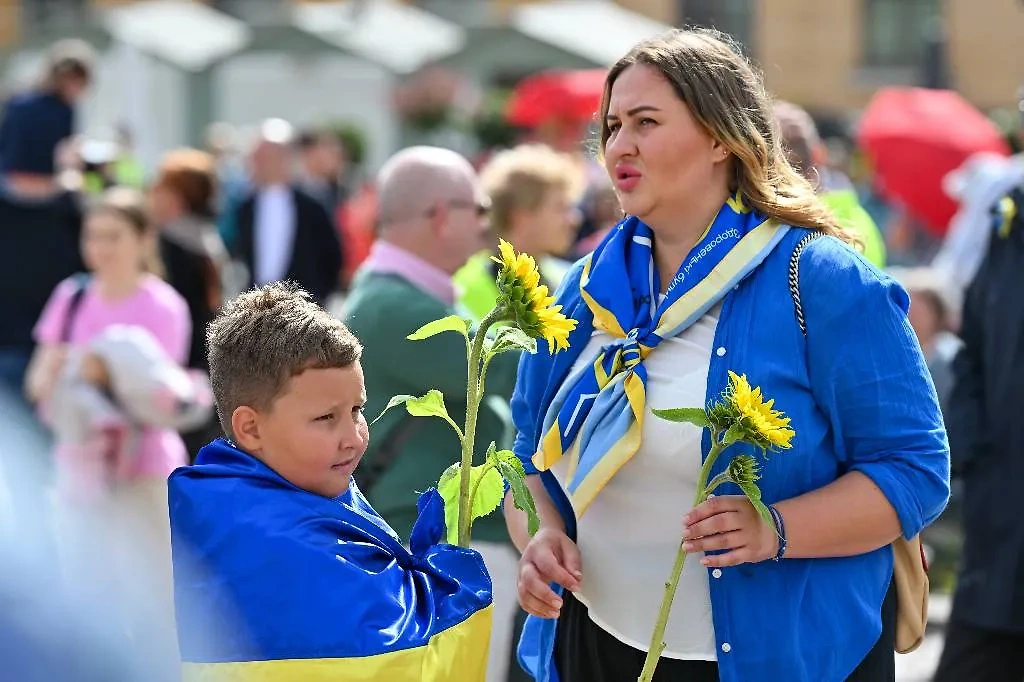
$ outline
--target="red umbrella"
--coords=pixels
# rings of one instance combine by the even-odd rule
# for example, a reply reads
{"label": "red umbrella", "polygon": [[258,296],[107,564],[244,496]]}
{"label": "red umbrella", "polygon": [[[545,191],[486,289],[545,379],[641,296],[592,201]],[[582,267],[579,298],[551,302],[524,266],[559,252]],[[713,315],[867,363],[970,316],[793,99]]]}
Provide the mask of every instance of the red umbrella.
{"label": "red umbrella", "polygon": [[1008,155],[1010,150],[995,124],[953,91],[916,88],[886,88],[879,91],[870,102],[859,125],[858,141],[872,163],[880,191],[888,199],[902,203],[910,213],[941,237],[957,209],[957,203],[943,192],[942,183],[944,176],[958,167],[973,154],[985,151]]}
{"label": "red umbrella", "polygon": [[585,121],[593,118],[600,105],[607,71],[603,69],[585,70],[553,70],[537,73],[522,80],[513,91],[506,108],[506,116],[511,124],[523,127],[536,127],[553,118],[571,121]]}

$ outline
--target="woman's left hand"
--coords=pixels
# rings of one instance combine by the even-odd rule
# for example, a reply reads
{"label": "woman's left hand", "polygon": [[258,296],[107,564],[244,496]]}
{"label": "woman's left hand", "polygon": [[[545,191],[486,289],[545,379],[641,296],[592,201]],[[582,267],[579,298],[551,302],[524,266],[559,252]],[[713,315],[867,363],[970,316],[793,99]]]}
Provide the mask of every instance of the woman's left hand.
{"label": "woman's left hand", "polygon": [[774,526],[762,520],[746,496],[714,496],[700,504],[684,516],[683,549],[688,553],[727,550],[723,553],[705,556],[701,564],[708,567],[727,567],[747,563],[755,563],[774,558],[778,553],[779,539]]}

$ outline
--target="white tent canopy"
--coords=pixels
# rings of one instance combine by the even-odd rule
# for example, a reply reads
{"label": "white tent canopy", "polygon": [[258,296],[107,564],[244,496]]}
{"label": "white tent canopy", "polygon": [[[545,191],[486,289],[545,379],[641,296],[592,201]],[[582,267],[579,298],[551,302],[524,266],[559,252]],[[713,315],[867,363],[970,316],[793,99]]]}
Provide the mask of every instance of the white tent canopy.
{"label": "white tent canopy", "polygon": [[298,3],[294,9],[294,22],[296,26],[347,51],[382,65],[399,74],[412,73],[428,63],[458,52],[466,45],[466,35],[462,27],[425,11],[389,0],[344,0],[340,2],[316,3]]}
{"label": "white tent canopy", "polygon": [[669,30],[670,26],[626,9],[608,0],[555,0],[547,3],[533,4],[518,7],[511,12],[510,20],[513,27],[525,35],[578,55],[602,66],[611,66],[638,42]]}
{"label": "white tent canopy", "polygon": [[150,0],[107,10],[103,18],[105,27],[115,39],[187,71],[201,71],[221,59],[245,49],[251,39],[251,31],[246,23],[203,4],[186,0]]}

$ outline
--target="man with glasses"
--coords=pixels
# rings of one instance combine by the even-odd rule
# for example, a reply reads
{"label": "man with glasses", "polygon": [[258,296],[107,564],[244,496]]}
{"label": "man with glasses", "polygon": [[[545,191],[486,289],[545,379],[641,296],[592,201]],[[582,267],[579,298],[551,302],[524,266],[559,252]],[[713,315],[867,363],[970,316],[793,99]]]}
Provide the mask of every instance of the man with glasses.
{"label": "man with glasses", "polygon": [[[488,202],[470,162],[453,151],[432,147],[412,147],[399,152],[384,165],[377,178],[379,197],[379,238],[356,276],[345,305],[345,322],[364,344],[362,363],[368,399],[365,412],[370,420],[380,414],[391,397],[398,394],[421,395],[434,388],[444,393],[447,410],[456,423],[464,422],[467,372],[464,341],[458,334],[441,334],[423,341],[410,341],[405,337],[426,323],[456,313],[456,290],[451,278],[472,255],[489,245]],[[407,541],[416,515],[417,492],[435,485],[441,473],[459,458],[460,444],[449,425],[441,420],[411,417],[403,410],[392,410],[373,426],[369,447],[356,476],[361,489],[384,519]],[[474,548],[482,553],[494,583],[494,620],[488,682],[504,682],[512,655],[513,620],[518,609],[515,588],[517,556],[511,544],[501,514],[495,513],[473,523]],[[511,434],[508,407],[519,357],[511,352],[497,356],[488,369],[485,398],[480,409],[476,439],[481,451],[490,442],[509,447]]]}

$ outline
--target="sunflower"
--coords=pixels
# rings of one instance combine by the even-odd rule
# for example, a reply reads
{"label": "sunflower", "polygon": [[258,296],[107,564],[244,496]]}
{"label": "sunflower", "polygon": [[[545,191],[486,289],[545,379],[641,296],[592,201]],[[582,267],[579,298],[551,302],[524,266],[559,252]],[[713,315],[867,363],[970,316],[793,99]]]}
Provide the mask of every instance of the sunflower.
{"label": "sunflower", "polygon": [[505,308],[515,324],[531,337],[546,340],[554,353],[568,348],[568,336],[578,323],[560,312],[562,307],[554,304],[555,298],[549,295],[547,286],[540,284],[540,274],[534,258],[524,253],[516,254],[514,248],[506,241],[500,239],[499,248],[500,257],[491,258],[501,266],[496,282],[499,292],[498,303]]}
{"label": "sunflower", "polygon": [[789,449],[795,433],[789,426],[791,420],[783,412],[773,409],[774,400],[765,400],[759,387],[752,388],[745,375],[739,375],[729,370],[729,385],[725,392],[725,400],[712,408],[709,415],[718,428],[735,429],[739,435],[738,440],[742,440],[765,449]]}

